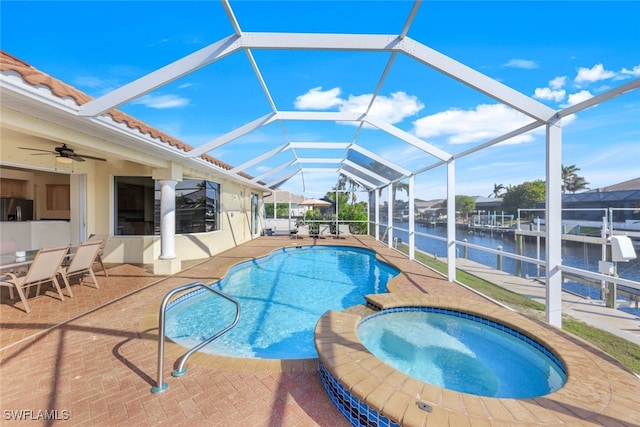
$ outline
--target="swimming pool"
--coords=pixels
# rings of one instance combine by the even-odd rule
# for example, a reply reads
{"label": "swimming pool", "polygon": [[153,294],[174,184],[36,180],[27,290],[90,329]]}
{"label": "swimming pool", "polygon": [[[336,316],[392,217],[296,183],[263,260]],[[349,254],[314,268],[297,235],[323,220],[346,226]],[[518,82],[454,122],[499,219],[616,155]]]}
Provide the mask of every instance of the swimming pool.
{"label": "swimming pool", "polygon": [[[313,331],[318,318],[328,310],[341,310],[347,307],[364,303],[364,295],[386,292],[387,281],[398,274],[398,270],[377,260],[374,252],[364,249],[340,246],[303,246],[292,248],[283,248],[266,257],[240,264],[230,270],[229,274],[215,285],[222,291],[240,302],[241,314],[237,326],[201,350],[207,353],[237,357],[250,357],[268,359],[304,359],[317,357],[313,339]],[[180,298],[168,307],[166,322],[166,336],[187,348],[193,347],[230,323],[235,313],[235,307],[229,302],[201,290]]]}
{"label": "swimming pool", "polygon": [[510,328],[474,315],[446,309],[423,307],[405,307],[385,311],[365,318],[358,326],[358,336],[365,347],[373,354],[391,366],[415,378],[437,386],[469,394],[502,398],[529,398],[543,396],[560,389],[567,380],[563,365],[552,353],[530,338]]}

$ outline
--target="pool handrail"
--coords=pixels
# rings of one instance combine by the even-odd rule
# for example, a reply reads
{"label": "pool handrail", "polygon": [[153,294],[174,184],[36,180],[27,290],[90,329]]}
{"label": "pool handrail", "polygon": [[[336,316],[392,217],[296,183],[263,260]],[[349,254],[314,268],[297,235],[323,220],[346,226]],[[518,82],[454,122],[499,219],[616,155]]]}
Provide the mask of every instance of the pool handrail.
{"label": "pool handrail", "polygon": [[168,389],[168,384],[163,381],[163,372],[165,333],[165,321],[166,309],[169,301],[175,294],[189,289],[198,287],[206,289],[226,299],[235,304],[236,308],[236,313],[233,322],[219,331],[211,337],[193,347],[177,360],[177,368],[172,372],[172,376],[177,377],[185,375],[187,370],[184,366],[188,358],[191,354],[205,346],[231,329],[237,324],[240,314],[240,306],[237,300],[202,282],[194,282],[173,289],[166,294],[163,300],[159,310],[158,347],[158,361],[157,380],[156,385],[151,387],[151,393],[156,394],[162,393]]}

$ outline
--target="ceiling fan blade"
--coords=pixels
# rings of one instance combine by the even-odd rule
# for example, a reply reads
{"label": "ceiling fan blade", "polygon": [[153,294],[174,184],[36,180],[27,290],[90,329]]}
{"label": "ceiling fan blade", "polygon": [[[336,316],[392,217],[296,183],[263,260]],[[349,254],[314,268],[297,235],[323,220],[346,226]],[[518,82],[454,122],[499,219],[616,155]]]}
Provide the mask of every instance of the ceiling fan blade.
{"label": "ceiling fan blade", "polygon": [[26,150],[37,151],[49,154],[58,154],[54,151],[39,149],[31,148],[27,147],[17,147],[20,149]]}
{"label": "ceiling fan blade", "polygon": [[67,157],[75,161],[84,162],[85,160],[82,156],[75,154],[69,154],[61,157]]}
{"label": "ceiling fan blade", "polygon": [[80,157],[84,159],[88,159],[102,161],[106,161],[106,159],[98,157],[91,156],[82,154],[75,154],[74,157]]}

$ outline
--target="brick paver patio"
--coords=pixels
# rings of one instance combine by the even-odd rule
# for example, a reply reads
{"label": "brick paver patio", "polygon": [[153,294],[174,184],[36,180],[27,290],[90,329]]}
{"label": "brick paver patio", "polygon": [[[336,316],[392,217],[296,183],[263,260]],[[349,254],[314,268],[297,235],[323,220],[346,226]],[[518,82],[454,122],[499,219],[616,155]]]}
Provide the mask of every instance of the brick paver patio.
{"label": "brick paver patio", "polygon": [[[74,297],[59,301],[52,293],[30,299],[32,313],[26,314],[19,303],[8,301],[4,288],[0,308],[0,402],[3,425],[78,425],[109,426],[113,425],[220,426],[339,426],[348,424],[329,399],[316,372],[316,363],[260,363],[250,359],[222,362],[214,357],[195,357],[187,362],[188,374],[177,379],[169,376],[177,346],[169,347],[164,366],[165,379],[170,389],[159,395],[150,394],[151,385],[155,385],[157,365],[157,324],[152,321],[163,296],[177,286],[196,281],[212,282],[224,275],[229,267],[247,259],[264,255],[278,247],[315,243],[310,239],[295,240],[279,236],[260,238],[209,259],[190,263],[184,271],[169,277],[154,276],[142,266],[126,265],[107,265],[109,278],[98,272],[99,290],[92,287],[89,279],[86,286],[73,285]],[[394,285],[394,289],[407,292],[425,292],[457,298],[484,299],[465,288],[448,282],[432,272],[368,237],[352,237],[344,239],[320,239],[316,244],[348,244],[375,248],[382,258],[402,269],[403,273]],[[610,416],[611,425],[634,425],[622,420],[635,420],[635,425],[640,425],[639,409],[623,407],[610,408],[609,414],[627,412],[618,420]],[[598,351],[589,349],[590,357],[606,358]],[[29,421],[16,421],[21,416]]]}

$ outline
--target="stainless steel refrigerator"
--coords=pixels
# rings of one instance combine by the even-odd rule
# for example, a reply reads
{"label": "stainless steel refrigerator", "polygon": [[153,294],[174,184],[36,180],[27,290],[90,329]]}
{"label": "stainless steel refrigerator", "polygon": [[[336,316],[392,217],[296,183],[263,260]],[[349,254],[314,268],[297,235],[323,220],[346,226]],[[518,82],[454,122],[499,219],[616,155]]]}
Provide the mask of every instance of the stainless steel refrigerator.
{"label": "stainless steel refrigerator", "polygon": [[0,198],[0,212],[1,214],[0,221],[26,221],[33,220],[33,200],[14,198]]}

